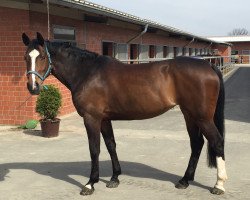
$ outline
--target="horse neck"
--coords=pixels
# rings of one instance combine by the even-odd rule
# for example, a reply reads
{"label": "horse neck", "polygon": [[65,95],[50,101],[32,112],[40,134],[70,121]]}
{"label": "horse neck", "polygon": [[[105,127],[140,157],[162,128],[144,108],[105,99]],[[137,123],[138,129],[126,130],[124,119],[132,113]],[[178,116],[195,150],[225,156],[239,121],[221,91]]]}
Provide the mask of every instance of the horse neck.
{"label": "horse neck", "polygon": [[61,48],[59,48],[56,46],[51,45],[49,48],[48,48],[51,55],[52,65],[53,65],[52,74],[53,75],[63,84],[70,90],[72,91],[79,81],[78,82],[79,76],[79,69],[74,65],[70,61],[65,55],[65,51]]}
{"label": "horse neck", "polygon": [[77,89],[78,85],[84,83],[99,70],[102,66],[106,64],[108,58],[86,50],[82,50],[74,47],[59,45],[55,43],[49,43],[48,48],[49,53],[50,52],[53,67],[52,74],[69,89],[72,91]]}

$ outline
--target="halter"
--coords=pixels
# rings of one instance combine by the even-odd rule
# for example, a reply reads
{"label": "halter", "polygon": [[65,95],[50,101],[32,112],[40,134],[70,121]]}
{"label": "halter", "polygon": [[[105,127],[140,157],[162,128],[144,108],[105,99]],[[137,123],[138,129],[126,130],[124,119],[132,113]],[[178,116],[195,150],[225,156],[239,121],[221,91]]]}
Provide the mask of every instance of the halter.
{"label": "halter", "polygon": [[26,73],[27,75],[29,74],[33,74],[35,75],[43,81],[48,77],[51,72],[52,68],[52,63],[49,51],[48,50],[46,43],[45,44],[45,49],[48,59],[49,63],[48,68],[46,72],[43,76],[38,73],[37,71],[33,71],[31,70]]}

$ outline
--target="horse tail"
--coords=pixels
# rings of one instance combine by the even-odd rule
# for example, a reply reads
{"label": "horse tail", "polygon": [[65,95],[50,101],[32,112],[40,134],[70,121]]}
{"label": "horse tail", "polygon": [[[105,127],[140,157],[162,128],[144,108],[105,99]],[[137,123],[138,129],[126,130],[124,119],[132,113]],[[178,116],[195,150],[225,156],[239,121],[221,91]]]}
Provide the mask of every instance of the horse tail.
{"label": "horse tail", "polygon": [[[219,78],[220,82],[220,86],[218,98],[215,112],[214,117],[214,122],[219,132],[219,133],[223,139],[223,151],[224,149],[224,143],[225,135],[224,130],[225,132],[224,119],[224,114],[225,96],[225,92],[223,78],[221,71],[215,66],[212,66],[213,70],[215,71]],[[207,157],[208,161],[208,166],[212,168],[213,167],[217,167],[216,159],[216,155],[209,144],[208,145]],[[225,159],[224,157],[223,159]]]}

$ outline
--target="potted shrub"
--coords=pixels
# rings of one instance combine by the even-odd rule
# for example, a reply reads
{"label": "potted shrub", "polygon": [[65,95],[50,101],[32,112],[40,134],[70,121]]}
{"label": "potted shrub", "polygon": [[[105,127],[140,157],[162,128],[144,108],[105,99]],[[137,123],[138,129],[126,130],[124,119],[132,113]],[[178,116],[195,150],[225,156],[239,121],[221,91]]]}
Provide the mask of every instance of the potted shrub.
{"label": "potted shrub", "polygon": [[37,99],[36,106],[36,112],[43,118],[40,121],[42,131],[42,135],[45,137],[54,137],[58,136],[59,130],[60,119],[56,118],[59,112],[59,108],[61,107],[62,97],[60,91],[52,85],[47,85],[42,89]]}

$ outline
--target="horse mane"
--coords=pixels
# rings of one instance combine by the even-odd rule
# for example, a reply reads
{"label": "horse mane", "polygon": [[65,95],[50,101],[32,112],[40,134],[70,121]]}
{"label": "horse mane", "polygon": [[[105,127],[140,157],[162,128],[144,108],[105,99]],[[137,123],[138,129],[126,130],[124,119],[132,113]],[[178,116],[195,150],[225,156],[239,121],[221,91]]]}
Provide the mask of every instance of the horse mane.
{"label": "horse mane", "polygon": [[87,50],[81,49],[77,47],[72,45],[71,43],[67,42],[47,42],[48,47],[50,48],[57,49],[59,51],[66,53],[68,57],[71,57],[76,60],[82,60],[80,61],[87,60],[94,60],[98,57],[100,56],[100,55],[94,52],[92,52]]}

